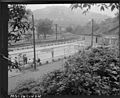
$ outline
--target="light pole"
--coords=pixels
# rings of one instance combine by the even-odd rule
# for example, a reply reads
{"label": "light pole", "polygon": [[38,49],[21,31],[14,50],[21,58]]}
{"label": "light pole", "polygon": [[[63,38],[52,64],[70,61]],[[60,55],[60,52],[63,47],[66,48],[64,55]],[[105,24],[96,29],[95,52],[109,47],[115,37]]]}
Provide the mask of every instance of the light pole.
{"label": "light pole", "polygon": [[32,18],[33,28],[32,26],[33,32],[33,43],[34,55],[34,62],[33,60],[34,66],[35,71],[36,69],[36,57],[35,44],[35,33],[34,29],[35,31],[34,24],[34,17],[32,13]]}
{"label": "light pole", "polygon": [[62,34],[61,30],[61,26],[59,26],[60,34],[60,39]]}
{"label": "light pole", "polygon": [[55,24],[56,28],[56,41],[57,39],[57,24]]}
{"label": "light pole", "polygon": [[91,37],[91,47],[93,47],[93,19],[91,19],[92,28]]}

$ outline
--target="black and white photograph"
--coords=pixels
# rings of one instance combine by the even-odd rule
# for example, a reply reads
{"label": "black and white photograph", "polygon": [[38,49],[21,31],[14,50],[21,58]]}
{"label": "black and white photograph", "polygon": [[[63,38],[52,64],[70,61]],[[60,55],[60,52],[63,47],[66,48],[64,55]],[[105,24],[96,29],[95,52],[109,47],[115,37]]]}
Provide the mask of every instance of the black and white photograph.
{"label": "black and white photograph", "polygon": [[119,15],[119,3],[72,3],[64,4],[8,4],[8,57],[1,53],[2,58],[8,61],[8,95],[24,95],[28,96],[37,95],[40,97],[54,96],[75,95],[95,95],[99,96],[100,95],[115,96],[120,95],[120,64],[119,47],[120,43],[119,39],[120,35]]}

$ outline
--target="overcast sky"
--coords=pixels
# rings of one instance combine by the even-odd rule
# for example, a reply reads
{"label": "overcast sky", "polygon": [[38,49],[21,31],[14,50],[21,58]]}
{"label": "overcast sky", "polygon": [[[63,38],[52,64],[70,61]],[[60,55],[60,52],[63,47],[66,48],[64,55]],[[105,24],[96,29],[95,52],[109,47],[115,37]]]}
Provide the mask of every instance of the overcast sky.
{"label": "overcast sky", "polygon": [[[27,7],[27,9],[31,9],[33,11],[37,9],[41,9],[46,7],[49,6],[63,6],[70,7],[70,4],[28,4]],[[92,7],[92,9],[90,11],[103,14],[107,15],[111,17],[114,17],[114,15],[116,11],[112,12],[111,12],[109,8],[109,10],[101,11],[100,11],[98,7],[94,6],[96,7]]]}

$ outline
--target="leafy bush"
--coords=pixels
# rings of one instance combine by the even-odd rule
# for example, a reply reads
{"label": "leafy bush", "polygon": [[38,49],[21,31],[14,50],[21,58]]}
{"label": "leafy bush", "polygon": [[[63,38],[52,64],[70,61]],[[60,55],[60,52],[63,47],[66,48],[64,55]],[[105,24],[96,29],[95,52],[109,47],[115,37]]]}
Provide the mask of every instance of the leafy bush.
{"label": "leafy bush", "polygon": [[46,64],[50,63],[48,62],[50,61],[46,61]]}
{"label": "leafy bush", "polygon": [[64,70],[57,70],[48,74],[43,77],[43,81],[42,82],[34,81],[34,85],[32,82],[30,85],[28,81],[29,87],[28,85],[22,86],[22,88],[18,86],[20,88],[12,92],[19,94],[31,94],[38,93],[42,95],[42,96],[55,95],[120,95],[120,86],[119,82],[120,78],[120,68],[118,56],[117,50],[116,52],[115,49],[105,48],[100,47],[98,48],[94,48],[89,51],[82,52],[73,56],[70,57],[67,61],[64,66]]}

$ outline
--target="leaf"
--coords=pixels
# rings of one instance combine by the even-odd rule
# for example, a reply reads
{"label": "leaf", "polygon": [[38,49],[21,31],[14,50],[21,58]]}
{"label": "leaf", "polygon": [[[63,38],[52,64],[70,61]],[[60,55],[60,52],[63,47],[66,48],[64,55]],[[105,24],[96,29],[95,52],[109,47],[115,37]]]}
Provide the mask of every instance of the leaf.
{"label": "leaf", "polygon": [[91,7],[90,3],[88,6],[89,10]]}
{"label": "leaf", "polygon": [[86,14],[88,11],[89,10],[85,10],[84,12],[83,10],[83,14],[85,14],[86,16]]}
{"label": "leaf", "polygon": [[114,80],[116,81],[117,79],[117,77],[113,75],[111,75]]}
{"label": "leaf", "polygon": [[83,4],[83,7],[87,7],[89,5],[87,4]]}
{"label": "leaf", "polygon": [[102,5],[101,7],[101,11],[104,11],[104,7]]}
{"label": "leaf", "polygon": [[[13,32],[18,33],[22,32],[23,34],[27,29],[28,31],[28,25],[29,24],[27,20],[26,13],[27,13],[25,9],[25,5],[13,4],[12,4],[8,6],[9,10],[9,24],[10,28],[14,29],[12,31]],[[17,34],[15,35],[16,34],[12,35],[11,32],[11,31],[9,31],[10,33],[8,37],[9,40],[12,40],[16,42],[16,41],[20,40],[20,37],[14,37],[17,36]],[[24,23],[24,20],[25,22],[26,20],[26,23]],[[18,31],[18,32],[15,31],[19,30]],[[27,23],[28,24],[25,24]],[[20,35],[21,37],[21,34]],[[11,38],[12,37],[14,38]]]}
{"label": "leaf", "polygon": [[112,91],[119,91],[119,89],[113,88]]}
{"label": "leaf", "polygon": [[73,9],[78,7],[78,4],[74,4],[72,5],[71,6],[72,11]]}
{"label": "leaf", "polygon": [[115,71],[112,71],[113,74],[119,74]]}
{"label": "leaf", "polygon": [[112,5],[111,10],[112,12],[115,8],[115,5]]}
{"label": "leaf", "polygon": [[115,84],[119,86],[120,84],[119,82],[114,82]]}

